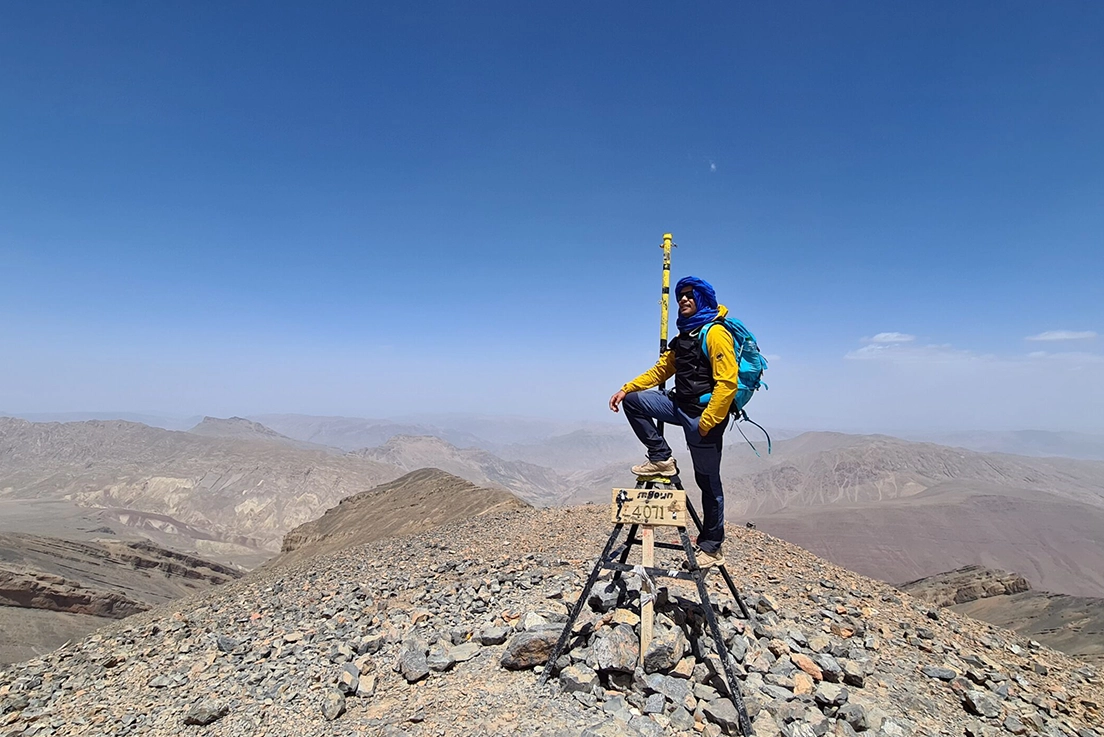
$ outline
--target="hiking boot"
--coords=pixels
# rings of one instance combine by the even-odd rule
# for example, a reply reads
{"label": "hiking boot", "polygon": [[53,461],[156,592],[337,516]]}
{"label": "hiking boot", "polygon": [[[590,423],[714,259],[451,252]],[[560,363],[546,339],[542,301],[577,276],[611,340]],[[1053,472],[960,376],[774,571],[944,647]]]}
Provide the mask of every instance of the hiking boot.
{"label": "hiking boot", "polygon": [[[695,559],[699,568],[703,570],[718,566],[722,566],[726,563],[720,548],[714,553],[707,552],[696,546],[693,551]],[[688,563],[684,562],[683,566],[684,570],[689,568]]]}
{"label": "hiking boot", "polygon": [[632,467],[631,472],[638,476],[665,476],[677,474],[677,469],[675,461],[673,457],[662,461],[647,461],[646,463]]}

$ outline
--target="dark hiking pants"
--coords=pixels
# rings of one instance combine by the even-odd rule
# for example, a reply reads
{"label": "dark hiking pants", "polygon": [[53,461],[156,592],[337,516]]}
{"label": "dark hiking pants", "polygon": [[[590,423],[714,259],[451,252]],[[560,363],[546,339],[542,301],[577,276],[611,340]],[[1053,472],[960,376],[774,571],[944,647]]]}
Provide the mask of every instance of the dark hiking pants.
{"label": "dark hiking pants", "polygon": [[728,422],[728,416],[703,438],[698,431],[700,417],[691,416],[676,405],[665,392],[648,390],[628,393],[622,403],[627,419],[637,437],[646,446],[649,461],[661,461],[672,457],[671,448],[657,429],[656,419],[668,425],[680,426],[683,430],[692,461],[696,483],[701,491],[703,524],[698,540],[699,547],[706,552],[715,553],[724,540],[724,502],[720,471],[723,434]]}

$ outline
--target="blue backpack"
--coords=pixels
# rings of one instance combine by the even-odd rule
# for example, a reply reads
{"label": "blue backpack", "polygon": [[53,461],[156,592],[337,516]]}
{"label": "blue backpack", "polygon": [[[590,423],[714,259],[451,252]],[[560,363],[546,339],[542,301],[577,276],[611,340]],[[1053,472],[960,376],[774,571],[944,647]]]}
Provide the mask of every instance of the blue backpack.
{"label": "blue backpack", "polygon": [[[701,346],[708,360],[709,356],[706,340],[709,330],[715,325],[723,325],[732,336],[739,366],[738,374],[739,388],[730,410],[736,421],[747,420],[761,429],[767,437],[769,455],[771,451],[770,437],[762,427],[748,418],[744,408],[759,388],[768,389],[767,384],[762,381],[762,374],[767,368],[767,360],[760,352],[754,335],[738,320],[726,317],[703,326],[700,332]],[[758,456],[758,452],[750,441],[747,441]],[[736,425],[746,440],[743,430]],[[707,396],[702,399],[708,401]]]}

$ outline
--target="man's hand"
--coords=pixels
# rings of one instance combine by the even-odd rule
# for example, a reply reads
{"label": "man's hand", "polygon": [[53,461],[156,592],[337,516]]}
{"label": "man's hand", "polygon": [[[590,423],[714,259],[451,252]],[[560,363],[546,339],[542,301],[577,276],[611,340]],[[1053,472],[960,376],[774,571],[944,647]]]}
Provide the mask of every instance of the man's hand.
{"label": "man's hand", "polygon": [[705,437],[711,430],[704,428],[701,424],[701,420],[699,417],[697,425],[697,429],[700,437]]}
{"label": "man's hand", "polygon": [[609,399],[609,408],[615,413],[619,412],[619,406],[627,394],[623,391],[619,390]]}

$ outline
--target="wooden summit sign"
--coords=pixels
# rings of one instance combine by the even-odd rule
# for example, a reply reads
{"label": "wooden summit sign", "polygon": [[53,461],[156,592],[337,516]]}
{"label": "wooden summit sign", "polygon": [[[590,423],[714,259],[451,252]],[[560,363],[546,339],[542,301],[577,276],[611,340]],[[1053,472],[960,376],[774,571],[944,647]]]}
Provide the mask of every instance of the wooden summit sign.
{"label": "wooden summit sign", "polygon": [[623,523],[653,526],[663,526],[686,527],[687,514],[686,491],[681,489],[616,489],[612,489],[611,519],[615,523]]}

